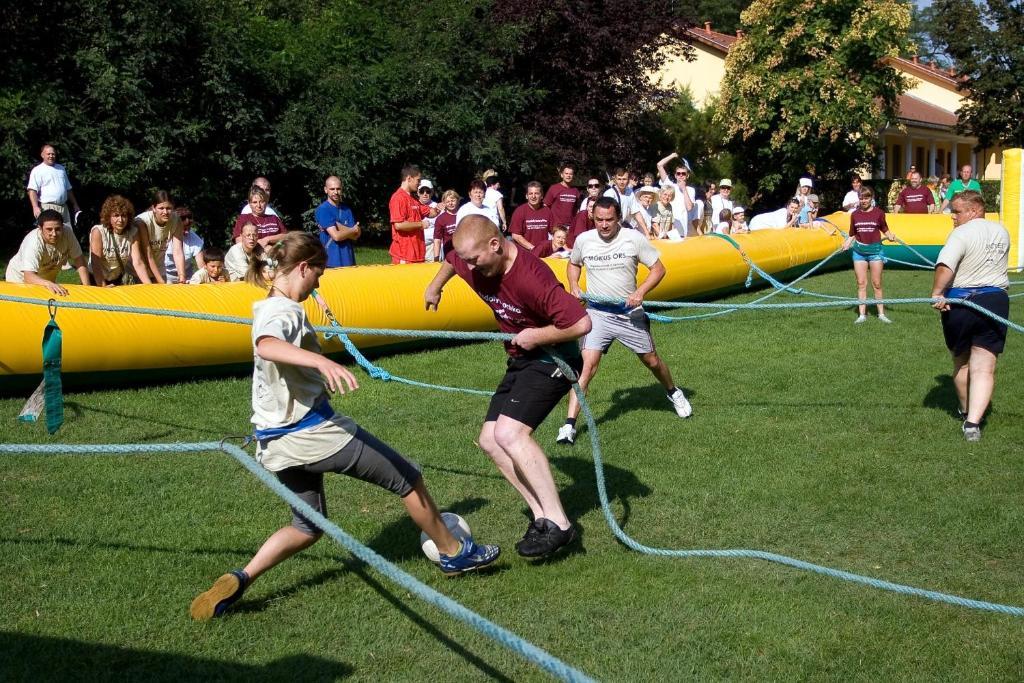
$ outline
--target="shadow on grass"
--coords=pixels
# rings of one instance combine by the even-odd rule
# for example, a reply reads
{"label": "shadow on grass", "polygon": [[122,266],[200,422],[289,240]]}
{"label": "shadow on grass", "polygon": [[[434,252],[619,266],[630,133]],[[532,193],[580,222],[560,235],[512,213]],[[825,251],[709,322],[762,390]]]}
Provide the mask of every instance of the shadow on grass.
{"label": "shadow on grass", "polygon": [[[567,456],[549,457],[552,465],[572,479],[572,483],[559,493],[567,514],[572,519],[577,519],[584,514],[601,507],[598,495],[596,478],[592,462],[588,459]],[[631,499],[645,497],[651,494],[651,489],[641,482],[632,471],[604,463],[604,474],[609,500],[612,504],[617,500],[623,509],[619,521],[621,526],[626,528],[631,514]]]}
{"label": "shadow on grass", "polygon": [[233,422],[231,426],[222,427],[216,425],[211,428],[207,423],[207,429],[197,430],[195,424],[182,424],[159,420],[147,415],[135,415],[118,411],[83,405],[75,401],[65,401],[65,411],[70,414],[70,419],[78,419],[86,412],[97,413],[115,418],[122,423],[136,422],[147,427],[157,425],[170,428],[168,431],[155,434],[147,433],[146,439],[169,436],[181,432],[197,433],[207,435],[211,438],[221,439],[228,434],[237,433],[241,430],[248,429],[248,425]]}
{"label": "shadow on grass", "polygon": [[[422,558],[419,540],[421,531],[407,515],[403,515],[379,532],[374,538],[364,541],[365,544],[392,562],[399,562],[415,558]],[[482,508],[490,502],[487,498],[471,497],[438,506],[444,511],[449,511],[465,517]],[[478,539],[486,543],[488,539]]]}
{"label": "shadow on grass", "polygon": [[285,657],[261,666],[243,664],[238,662],[112,646],[67,639],[0,631],[0,649],[4,654],[4,680],[12,681],[65,680],[137,680],[156,681],[207,680],[241,681],[264,680],[292,680],[299,675],[303,681],[331,681],[350,677],[355,669],[346,663],[304,654]]}
{"label": "shadow on grass", "polygon": [[[339,559],[346,566],[346,570],[361,578],[368,586],[427,634],[437,640],[438,644],[451,651],[492,680],[507,682],[512,682],[512,678],[506,676],[460,644],[410,606],[409,601],[397,595],[387,586],[379,581],[366,570],[366,565],[357,560]],[[457,675],[453,678],[462,678]]]}
{"label": "shadow on grass", "polygon": [[[595,416],[595,421],[598,425],[612,421],[621,416],[637,410],[673,411],[672,405],[668,400],[661,385],[657,383],[642,387],[630,387],[613,391],[611,398],[612,407],[600,416]],[[692,402],[697,393],[692,389],[680,386],[688,399]]]}
{"label": "shadow on grass", "polygon": [[935,376],[935,385],[931,387],[925,395],[922,401],[922,406],[926,408],[932,408],[948,413],[953,416],[958,416],[957,410],[959,405],[954,384],[952,378],[948,373]]}

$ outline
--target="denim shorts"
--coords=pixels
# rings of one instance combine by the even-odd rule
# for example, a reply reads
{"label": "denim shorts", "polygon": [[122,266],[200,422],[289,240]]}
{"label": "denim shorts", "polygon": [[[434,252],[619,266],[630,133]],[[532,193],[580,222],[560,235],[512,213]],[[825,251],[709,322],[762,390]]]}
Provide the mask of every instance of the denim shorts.
{"label": "denim shorts", "polygon": [[884,259],[883,254],[862,255],[851,249],[852,259],[854,263],[859,261],[866,262],[883,261]]}

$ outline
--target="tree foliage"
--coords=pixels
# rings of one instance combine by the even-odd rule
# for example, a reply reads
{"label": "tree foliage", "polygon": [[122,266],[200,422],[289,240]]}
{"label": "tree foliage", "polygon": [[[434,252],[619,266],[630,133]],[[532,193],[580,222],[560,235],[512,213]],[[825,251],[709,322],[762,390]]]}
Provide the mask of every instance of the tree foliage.
{"label": "tree foliage", "polygon": [[[522,113],[521,119],[532,153],[523,158],[551,162],[564,157],[592,167],[633,164],[653,154],[647,142],[658,127],[658,111],[676,95],[672,91],[651,86],[648,76],[660,67],[666,50],[685,51],[676,6],[672,0],[648,0],[635,8],[601,0],[518,0],[495,3],[492,16],[497,25],[515,28],[517,46],[507,64],[504,78],[535,90],[537,97]],[[523,171],[532,170],[523,163]]]}
{"label": "tree foliage", "polygon": [[711,21],[713,30],[721,33],[732,34],[740,27],[740,13],[749,5],[748,0],[696,0],[695,2],[684,5],[683,13],[685,18],[698,27],[703,27],[704,22]]}
{"label": "tree foliage", "polygon": [[404,162],[418,163],[427,176],[463,191],[472,175],[492,166],[513,177],[534,174],[566,156],[581,161],[627,163],[646,156],[643,147],[658,119],[655,105],[668,94],[650,87],[645,76],[658,64],[657,48],[674,44],[672,0],[654,0],[643,6],[650,30],[625,30],[620,5],[598,1],[541,0],[434,0],[403,12],[386,3],[341,0],[53,0],[41,5],[15,4],[0,16],[5,39],[0,45],[0,175],[0,199],[15,210],[4,212],[22,227],[29,217],[23,182],[42,142],[54,142],[85,204],[95,209],[109,191],[125,193],[142,209],[152,188],[165,188],[192,205],[202,225],[228,226],[254,175],[268,175],[274,183],[274,201],[293,227],[320,196],[324,175],[339,174],[345,182],[347,197],[361,218],[380,218]]}
{"label": "tree foliage", "polygon": [[760,194],[789,189],[808,163],[814,163],[820,175],[839,176],[874,162],[877,130],[897,118],[899,94],[907,87],[901,74],[882,61],[907,50],[910,16],[907,6],[899,0],[757,0],[741,15],[747,36],[733,45],[728,56],[721,97],[716,120],[724,131],[728,149],[736,154],[737,173]]}
{"label": "tree foliage", "polygon": [[950,0],[936,0],[932,10],[943,19],[935,25],[934,36],[953,59],[961,82],[961,90],[967,98],[958,112],[961,130],[977,137],[982,148],[999,144],[1017,146],[1024,145],[1024,32],[1024,5],[1018,0],[985,0],[981,2],[954,2]]}

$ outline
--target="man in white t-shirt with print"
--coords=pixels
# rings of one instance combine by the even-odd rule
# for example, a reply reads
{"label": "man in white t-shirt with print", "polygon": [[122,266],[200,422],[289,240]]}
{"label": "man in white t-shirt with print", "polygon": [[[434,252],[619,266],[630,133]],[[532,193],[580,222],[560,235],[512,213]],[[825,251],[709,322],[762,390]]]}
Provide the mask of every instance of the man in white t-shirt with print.
{"label": "man in white t-shirt with print", "polygon": [[619,214],[624,225],[630,228],[635,228],[640,231],[645,238],[649,237],[650,233],[648,226],[648,214],[639,202],[635,194],[627,194],[629,179],[629,172],[622,168],[616,168],[612,173],[612,185],[604,192],[603,196],[613,199],[619,207]]}
{"label": "man in white t-shirt with print", "polygon": [[[682,390],[675,385],[668,367],[657,353],[650,331],[650,322],[643,308],[644,297],[662,280],[666,272],[658,252],[646,238],[637,231],[623,228],[620,221],[619,204],[614,198],[601,197],[594,203],[594,229],[577,236],[567,267],[567,275],[571,294],[581,298],[580,279],[583,267],[587,270],[587,293],[593,296],[625,300],[617,304],[590,302],[587,306],[593,329],[582,339],[583,368],[578,379],[584,392],[597,371],[602,356],[616,340],[634,352],[660,382],[679,417],[686,418],[692,414],[692,409]],[[575,424],[580,408],[574,392],[570,392],[570,399],[566,423],[559,430],[557,443],[572,444],[576,436]],[[637,273],[640,262],[650,269],[647,277],[637,286]]]}

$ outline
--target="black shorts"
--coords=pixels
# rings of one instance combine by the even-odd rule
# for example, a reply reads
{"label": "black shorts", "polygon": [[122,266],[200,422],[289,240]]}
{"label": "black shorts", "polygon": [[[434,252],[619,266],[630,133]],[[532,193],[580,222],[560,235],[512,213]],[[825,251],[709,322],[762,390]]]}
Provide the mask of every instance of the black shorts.
{"label": "black shorts", "polygon": [[[941,314],[943,333],[947,347],[953,355],[958,356],[968,352],[972,346],[981,347],[997,355],[1003,351],[1008,327],[981,313],[970,308],[953,304],[950,309]],[[1009,298],[1006,292],[975,293],[968,300],[1005,319],[1009,314]]]}
{"label": "black shorts", "polygon": [[[536,429],[573,386],[554,362],[532,359],[519,359],[509,358],[507,371],[492,397],[484,422],[495,421],[501,414]],[[577,357],[567,359],[568,363],[578,375],[582,368],[582,359]]]}
{"label": "black shorts", "polygon": [[[341,473],[379,486],[403,497],[409,494],[422,475],[417,465],[407,460],[386,444],[360,427],[357,432],[347,444],[334,454],[314,463],[287,468],[275,473],[281,483],[305,502],[326,517],[327,509],[323,484],[323,473],[328,472]],[[309,535],[320,533],[318,527],[292,507],[293,517],[292,526]]]}

